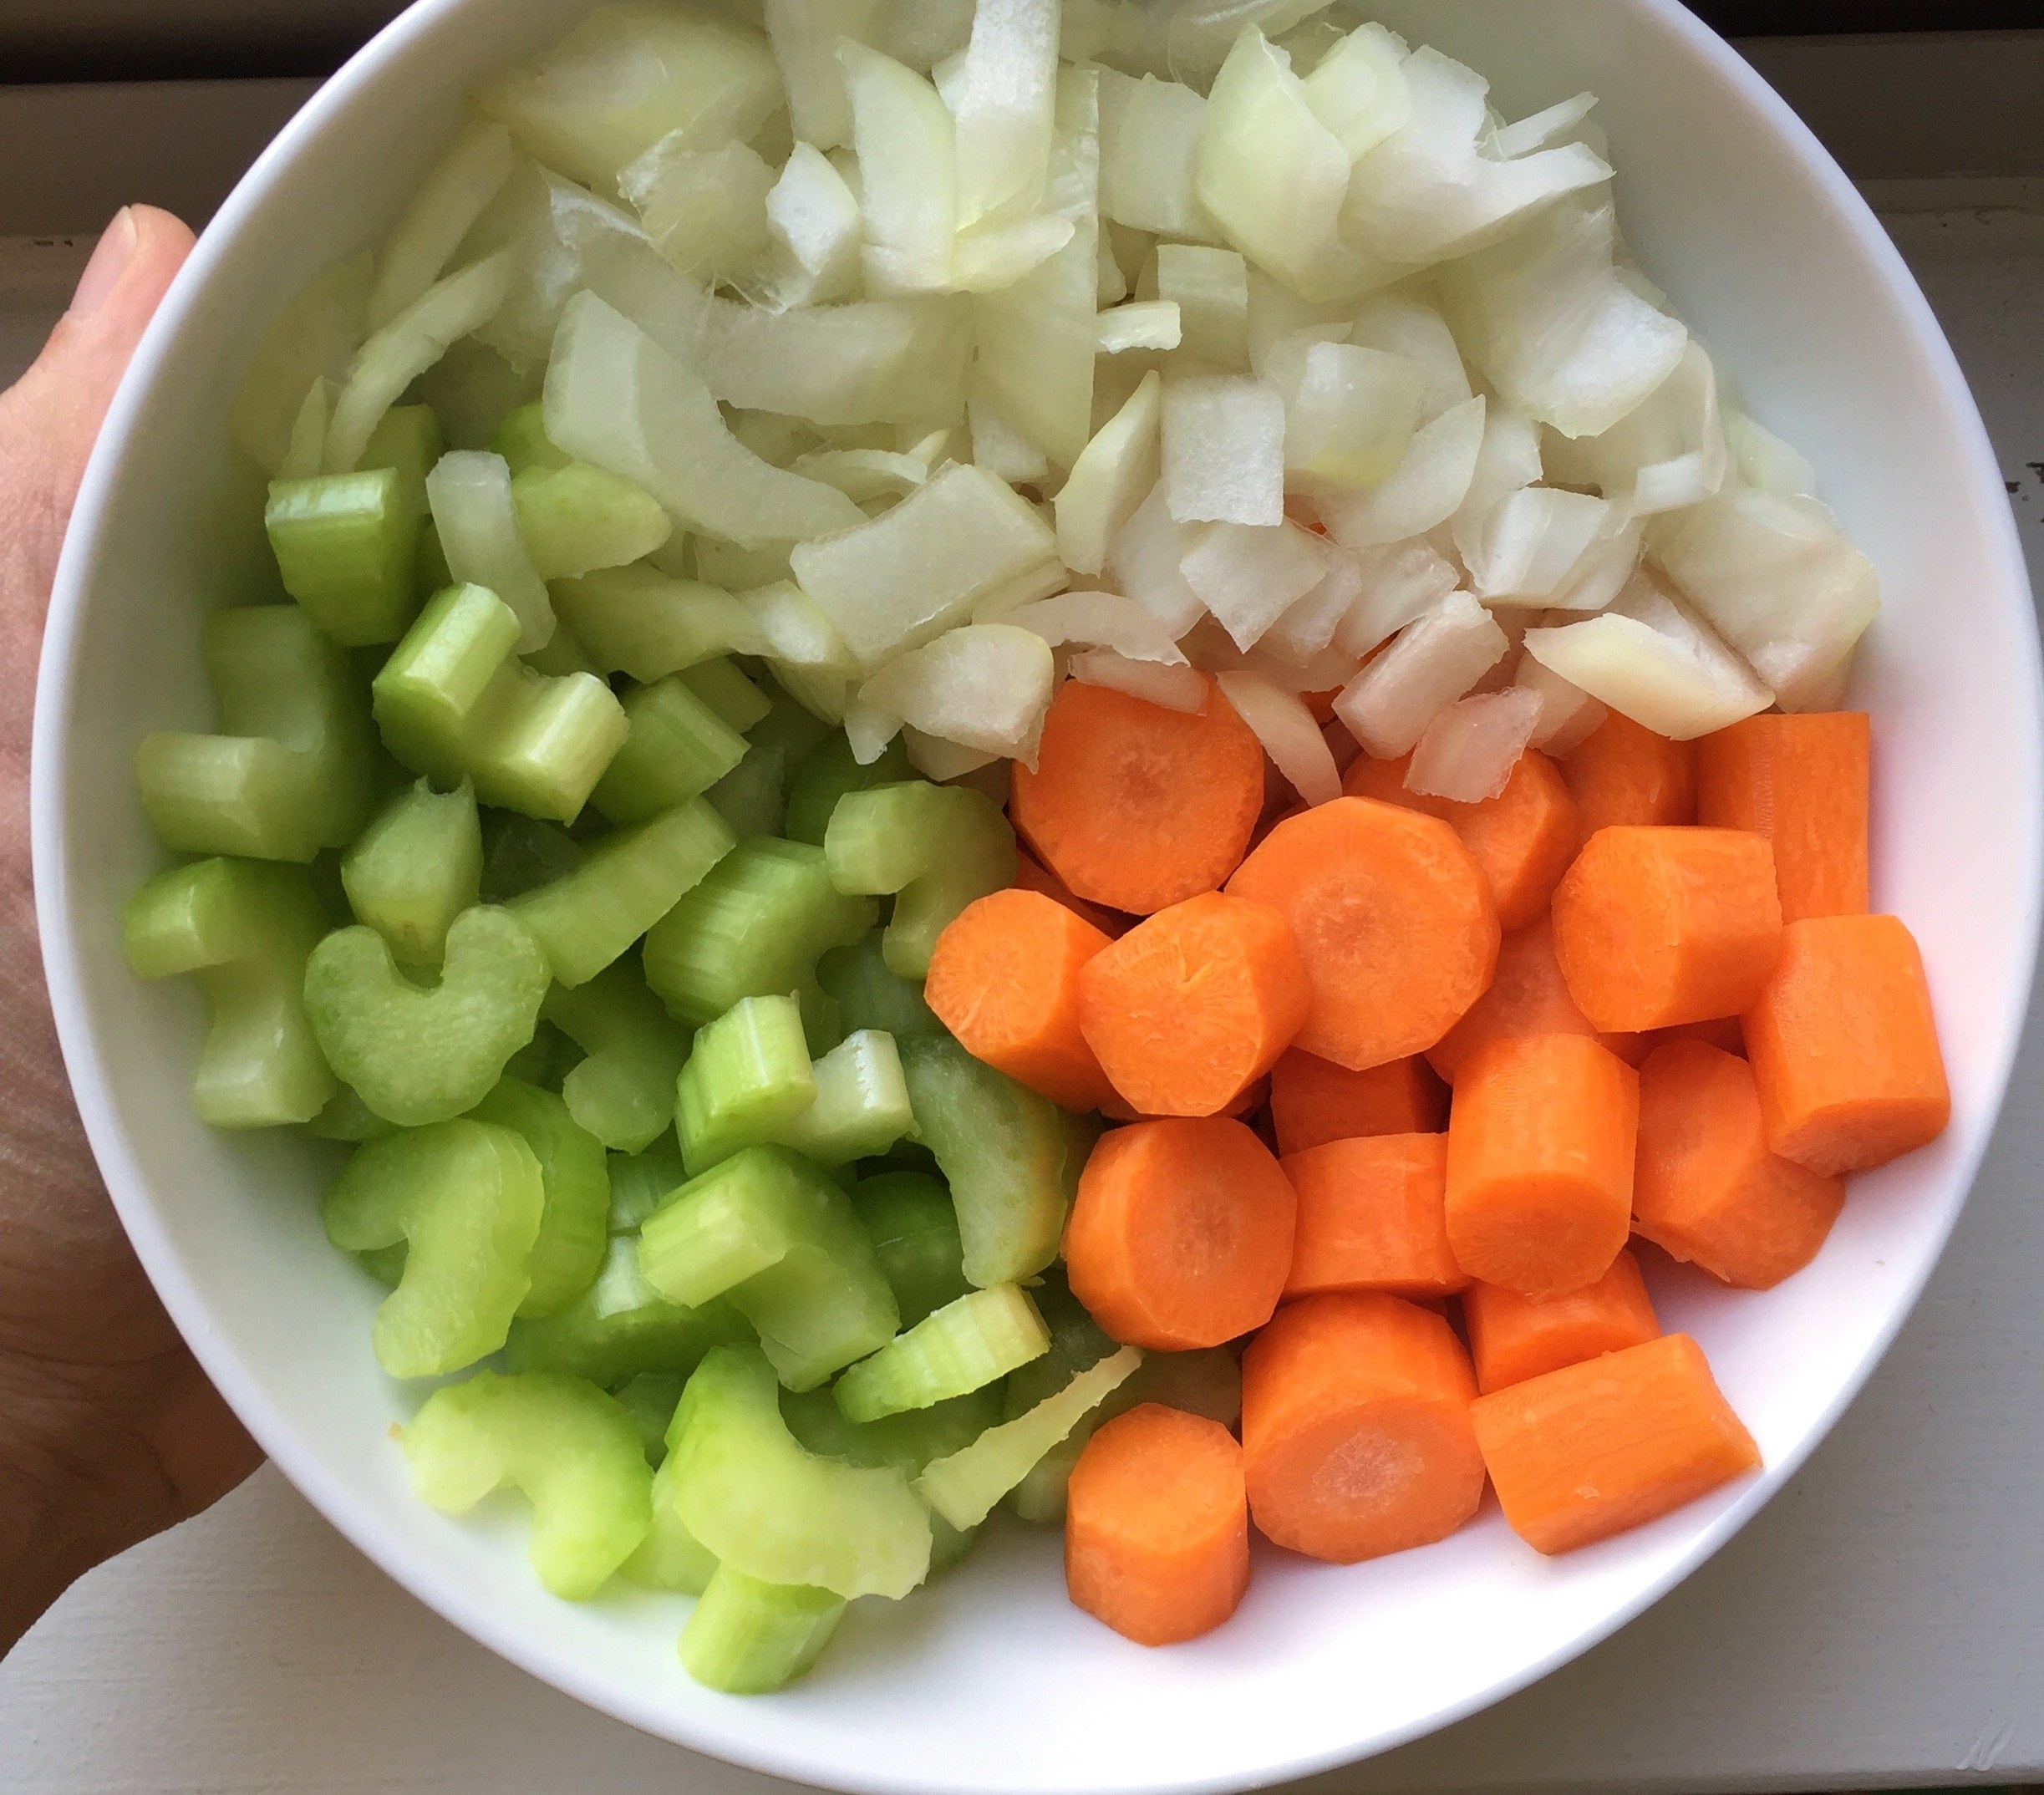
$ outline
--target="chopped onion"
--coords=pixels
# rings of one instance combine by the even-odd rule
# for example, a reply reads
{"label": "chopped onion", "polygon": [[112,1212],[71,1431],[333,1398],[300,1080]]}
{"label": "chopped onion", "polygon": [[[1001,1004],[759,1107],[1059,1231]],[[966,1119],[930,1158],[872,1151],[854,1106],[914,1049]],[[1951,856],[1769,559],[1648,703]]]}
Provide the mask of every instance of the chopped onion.
{"label": "chopped onion", "polygon": [[1333,757],[1309,710],[1298,696],[1283,691],[1252,673],[1223,672],[1214,676],[1223,693],[1261,743],[1274,765],[1308,806],[1325,804],[1341,796],[1341,781]]}
{"label": "chopped onion", "polygon": [[1724,414],[1724,430],[1741,484],[1784,496],[1817,496],[1817,481],[1813,465],[1792,446],[1741,411],[1733,410]]}
{"label": "chopped onion", "polygon": [[912,726],[904,726],[901,731],[912,766],[924,777],[940,783],[965,781],[987,769],[998,769],[999,800],[1005,801],[1006,771],[1004,755],[966,747],[927,735]]}
{"label": "chopped onion", "polygon": [[275,479],[286,481],[308,479],[321,475],[324,466],[327,440],[333,405],[340,390],[333,380],[323,375],[313,380],[293,422],[282,457],[272,470]]}
{"label": "chopped onion", "polygon": [[1142,604],[1174,638],[1182,637],[1205,613],[1205,605],[1183,575],[1182,562],[1199,539],[1202,526],[1179,523],[1171,516],[1164,486],[1161,481],[1111,539],[1105,572],[1124,593]]}
{"label": "chopped onion", "polygon": [[1491,147],[1496,156],[1508,160],[1552,146],[1566,140],[1594,109],[1597,103],[1594,94],[1584,92],[1508,126],[1500,126],[1492,135]]}
{"label": "chopped onion", "polygon": [[875,450],[837,450],[819,451],[800,456],[791,464],[791,472],[834,486],[857,504],[903,496],[924,483],[929,474],[928,464],[914,455]]}
{"label": "chopped onion", "polygon": [[1383,26],[1372,22],[1349,33],[1324,55],[1304,82],[1306,99],[1316,116],[1336,139],[1353,163],[1404,127],[1412,116],[1411,98],[1402,66],[1408,52],[1404,42]]}
{"label": "chopped onion", "polygon": [[[1364,592],[1364,573],[1356,556],[1325,542],[1319,544],[1325,571],[1320,582],[1289,608],[1260,638],[1259,646],[1267,652],[1298,664],[1307,664],[1331,646],[1336,633],[1354,612]],[[1452,574],[1445,591],[1452,588]],[[1346,669],[1341,683],[1346,684]]]}
{"label": "chopped onion", "polygon": [[851,142],[852,132],[852,113],[836,46],[846,37],[877,48],[887,0],[765,0],[764,19],[774,53],[786,82],[789,109],[796,137],[823,151]]}
{"label": "chopped onion", "polygon": [[1205,99],[1189,87],[1147,76],[1139,80],[1111,69],[1102,69],[1101,77],[1101,207],[1104,217],[1119,225],[1180,240],[1208,241],[1213,231],[1194,198],[1194,166],[1206,106]]}
{"label": "chopped onion", "polygon": [[1500,795],[1542,718],[1541,697],[1521,686],[1504,690],[1464,698],[1436,713],[1416,745],[1406,781],[1406,788],[1417,795],[1478,804]]}
{"label": "chopped onion", "polygon": [[1030,484],[1044,481],[1050,473],[1050,461],[1042,449],[1010,425],[989,402],[976,398],[968,403],[973,461],[1011,485]]}
{"label": "chopped onion", "polygon": [[1335,702],[1335,711],[1367,752],[1380,759],[1397,759],[1411,750],[1436,711],[1468,691],[1504,654],[1509,643],[1504,633],[1476,599],[1458,591],[1404,631],[1345,689]]}
{"label": "chopped onion", "polygon": [[[1479,540],[1464,548],[1475,592],[1488,603],[1543,607],[1550,604],[1580,562],[1602,542],[1614,510],[1609,501],[1588,495],[1549,487],[1527,487],[1513,493],[1491,511]],[[1639,552],[1637,537],[1631,540],[1628,566]]]}
{"label": "chopped onion", "polygon": [[1692,339],[1669,379],[1629,415],[1599,435],[1572,440],[1556,435],[1548,449],[1548,460],[1553,478],[1570,486],[1593,486],[1632,516],[1642,516],[1686,508],[1713,496],[1724,484],[1730,455],[1720,418],[1716,377],[1706,353]]}
{"label": "chopped onion", "polygon": [[516,652],[527,654],[546,646],[555,636],[556,619],[548,590],[530,559],[519,531],[509,465],[501,455],[481,451],[453,451],[443,456],[426,477],[426,494],[443,552],[455,582],[484,586],[502,600],[517,617],[521,628]]}
{"label": "chopped onion", "polygon": [[1041,202],[1049,176],[1054,130],[1055,94],[1059,79],[1059,0],[977,0],[967,50],[943,83],[943,95],[956,121],[958,222],[967,229],[984,220],[1011,220],[1030,212]]}
{"label": "chopped onion", "polygon": [[1178,306],[1186,358],[1216,371],[1248,371],[1248,267],[1243,257],[1234,250],[1198,245],[1159,243],[1154,254],[1157,298]]}
{"label": "chopped onion", "polygon": [[419,298],[440,278],[477,221],[511,176],[516,160],[509,134],[501,125],[480,121],[464,129],[439,163],[426,175],[387,239],[378,260],[376,280],[367,304],[368,323],[380,329]]}
{"label": "chopped onion", "polygon": [[1250,368],[1258,379],[1276,385],[1284,375],[1294,372],[1303,355],[1303,344],[1312,342],[1345,342],[1350,339],[1355,308],[1352,301],[1310,304],[1253,265],[1248,271],[1248,305],[1245,328]]}
{"label": "chopped onion", "polygon": [[912,725],[926,735],[967,748],[1034,762],[1035,745],[1055,680],[1052,650],[1040,635],[1005,623],[964,625],[892,660],[858,689],[860,707]]}
{"label": "chopped onion", "polygon": [[1004,223],[982,224],[961,232],[953,243],[952,286],[962,292],[996,293],[1010,287],[1069,245],[1075,233],[1071,220],[1038,211]]}
{"label": "chopped onion", "polygon": [[1542,664],[1533,654],[1522,654],[1514,684],[1533,693],[1541,701],[1540,716],[1530,739],[1530,746],[1564,757],[1601,725],[1608,714],[1606,707]]}
{"label": "chopped onion", "polygon": [[1110,542],[1133,515],[1146,493],[1156,488],[1160,470],[1161,377],[1154,370],[1146,374],[1133,394],[1090,441],[1053,501],[1059,553],[1065,564],[1077,573],[1098,574],[1106,565]]}
{"label": "chopped onion", "polygon": [[1319,496],[1315,503],[1320,517],[1335,539],[1346,547],[1358,550],[1403,542],[1427,533],[1453,516],[1467,498],[1485,439],[1486,399],[1479,395],[1453,409],[1417,432],[1401,465],[1378,486],[1360,493]]}
{"label": "chopped onion", "polygon": [[1164,384],[1162,414],[1162,481],[1172,516],[1182,522],[1223,522],[1270,527],[1284,521],[1285,412],[1280,394],[1254,379],[1238,377],[1174,376]]}
{"label": "chopped onion", "polygon": [[847,38],[836,48],[845,74],[860,173],[866,239],[862,261],[869,292],[877,296],[947,289],[951,282],[951,257],[957,222],[957,149],[953,116],[929,81],[891,58]]}
{"label": "chopped onion", "polygon": [[366,252],[324,270],[276,318],[254,351],[228,420],[230,432],[237,446],[267,472],[275,473],[291,445],[292,433],[313,382],[323,378],[339,383],[367,333],[366,305],[376,269],[374,257]]}
{"label": "chopped onion", "polygon": [[1171,665],[1187,665],[1187,656],[1167,632],[1139,603],[1116,593],[1089,591],[1070,592],[1030,603],[1004,613],[997,621],[1038,633],[1053,648],[1073,643],[1110,648],[1130,659]]}
{"label": "chopped onion", "polygon": [[1401,290],[1373,295],[1357,310],[1346,340],[1357,345],[1406,358],[1420,365],[1423,374],[1419,423],[1426,425],[1472,398],[1472,389],[1460,351],[1447,322],[1436,308]]}
{"label": "chopped onion", "polygon": [[1457,551],[1467,566],[1482,557],[1487,526],[1496,511],[1512,495],[1541,481],[1543,474],[1541,430],[1532,420],[1503,405],[1492,404],[1486,414],[1482,443],[1466,494],[1449,525]]}
{"label": "chopped onion", "polygon": [[1134,350],[1167,352],[1179,348],[1182,340],[1183,323],[1180,307],[1175,301],[1151,300],[1128,303],[1100,313],[1096,323],[1096,344],[1101,353],[1111,355]]}
{"label": "chopped onion", "polygon": [[858,201],[831,160],[810,142],[797,142],[764,202],[770,240],[763,272],[765,304],[775,313],[847,298],[858,287],[863,223]]}
{"label": "chopped onion", "polygon": [[1110,649],[1097,648],[1073,656],[1069,668],[1072,677],[1080,682],[1113,689],[1164,708],[1188,714],[1199,713],[1206,704],[1209,688],[1205,676],[1189,667],[1175,667],[1130,659]]}
{"label": "chopped onion", "polygon": [[1360,581],[1358,597],[1336,629],[1332,643],[1359,661],[1373,652],[1384,642],[1438,606],[1460,584],[1461,571],[1424,537],[1355,552],[1352,557]]}
{"label": "chopped onion", "polygon": [[686,133],[678,131],[662,140],[620,172],[619,190],[639,215],[643,226],[659,254],[683,276],[708,282],[750,283],[771,241],[766,201],[775,183],[775,172],[757,153],[742,143],[726,144],[712,150],[694,149]]}
{"label": "chopped onion", "polygon": [[1241,650],[1251,648],[1284,613],[1325,578],[1326,562],[1315,537],[1289,522],[1269,527],[1228,523],[1209,524],[1186,553],[1180,567],[1186,581]]}
{"label": "chopped onion", "polygon": [[1285,468],[1310,486],[1365,490],[1380,485],[1401,465],[1415,438],[1426,381],[1425,369],[1406,357],[1349,343],[1319,342],[1306,344],[1295,382],[1280,387],[1286,417]]}
{"label": "chopped onion", "polygon": [[1130,297],[1131,290],[1126,276],[1115,253],[1109,233],[1104,228],[1100,234],[1096,247],[1096,303],[1098,308],[1104,312],[1117,305]]}

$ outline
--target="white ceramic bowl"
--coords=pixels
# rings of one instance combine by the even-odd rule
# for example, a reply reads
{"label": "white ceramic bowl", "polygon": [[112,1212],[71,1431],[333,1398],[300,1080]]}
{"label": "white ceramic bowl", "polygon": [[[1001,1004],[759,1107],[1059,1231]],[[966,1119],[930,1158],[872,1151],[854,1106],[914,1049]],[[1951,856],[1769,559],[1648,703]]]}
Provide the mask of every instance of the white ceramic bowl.
{"label": "white ceramic bowl", "polygon": [[219,215],[157,319],[115,406],[80,499],[52,612],[35,725],[34,832],[43,937],[58,1021],[87,1126],[122,1215],[166,1303],[209,1371],[286,1474],[367,1554],[441,1614],[535,1675],[635,1725],[731,1761],[818,1783],[877,1792],[1221,1790],[1282,1779],[1388,1748],[1497,1701],[1597,1642],[1696,1568],[1781,1487],[1861,1385],[1919,1290],[1964,1199],[2000,1103],[2030,984],[2039,893],[2038,656],[2026,582],[1996,466],[1957,368],[1913,280],[1845,177],[1771,92],[1673,0],[1386,0],[1386,21],[1476,64],[1514,115],[1592,88],[1614,143],[1624,219],[1640,258],[1742,383],[1752,410],[1814,457],[1827,494],[1881,569],[1889,608],[1868,643],[1858,696],[1876,718],[1875,893],[1916,930],[1926,959],[1955,1092],[1952,1127],[1933,1147],[1855,1184],[1843,1219],[1815,1265],[1768,1295],[1736,1294],[1670,1274],[1655,1292],[1668,1325],[1693,1331],[1766,1454],[1766,1472],[1628,1536],[1553,1562],[1521,1546],[1493,1508],[1443,1545],[1344,1570],[1264,1551],[1241,1614],[1206,1640],[1161,1652],[1131,1646],[1065,1604],[1055,1538],[997,1527],[963,1569],[902,1604],[862,1604],[812,1678],[777,1698],[735,1701],[692,1686],[674,1659],[682,1603],[628,1593],[579,1608],[547,1597],[526,1569],[515,1503],[475,1524],[442,1519],[414,1501],[385,1429],[414,1400],[378,1373],[368,1343],[376,1291],[321,1238],[315,1200],[328,1161],[304,1140],[211,1134],[186,1105],[200,1013],[191,991],[133,981],[117,947],[122,900],[159,862],[130,787],[131,751],[150,728],[209,726],[197,648],[201,614],[263,578],[257,484],[227,449],[222,419],[247,353],[271,316],[322,266],[380,235],[454,121],[456,97],[480,75],[553,38],[584,8],[580,0],[425,0],[359,55],[277,140]]}

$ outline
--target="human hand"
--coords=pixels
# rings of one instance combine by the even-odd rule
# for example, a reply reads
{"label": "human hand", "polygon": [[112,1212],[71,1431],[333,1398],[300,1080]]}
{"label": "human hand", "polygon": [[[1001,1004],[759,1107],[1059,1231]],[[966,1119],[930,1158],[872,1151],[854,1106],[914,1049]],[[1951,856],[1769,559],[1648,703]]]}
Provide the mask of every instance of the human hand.
{"label": "human hand", "polygon": [[150,1287],[106,1195],[78,1117],[54,1033],[35,923],[29,843],[29,741],[36,669],[58,552],[92,445],[142,332],[193,244],[190,230],[166,212],[135,206],[119,213],[100,242],[70,307],[35,365],[0,399],[0,1653],[74,1579],[105,1558],[201,1510],[247,1476],[261,1456],[183,1344]]}

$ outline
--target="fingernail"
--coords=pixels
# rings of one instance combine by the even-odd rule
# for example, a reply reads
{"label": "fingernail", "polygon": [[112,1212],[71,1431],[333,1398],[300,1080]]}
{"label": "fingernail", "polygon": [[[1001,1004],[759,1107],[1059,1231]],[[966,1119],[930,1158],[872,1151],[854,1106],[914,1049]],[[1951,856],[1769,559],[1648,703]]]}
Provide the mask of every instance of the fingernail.
{"label": "fingernail", "polygon": [[131,208],[123,207],[104,232],[78,284],[69,313],[74,318],[87,317],[97,312],[114,290],[133,257],[140,239]]}

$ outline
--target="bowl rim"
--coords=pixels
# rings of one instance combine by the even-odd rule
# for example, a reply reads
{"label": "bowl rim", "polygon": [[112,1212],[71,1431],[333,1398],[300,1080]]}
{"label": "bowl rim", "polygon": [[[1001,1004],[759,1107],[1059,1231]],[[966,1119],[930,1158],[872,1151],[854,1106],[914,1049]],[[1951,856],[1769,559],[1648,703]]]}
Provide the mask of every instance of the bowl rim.
{"label": "bowl rim", "polygon": [[[942,1785],[918,1775],[887,1774],[872,1765],[822,1766],[806,1751],[780,1748],[771,1726],[683,1726],[571,1663],[545,1662],[419,1552],[391,1539],[244,1371],[237,1350],[208,1324],[208,1306],[160,1225],[146,1178],[130,1160],[97,1060],[71,922],[64,813],[81,623],[115,487],[136,442],[134,425],[221,259],[276,183],[421,38],[478,0],[414,0],[314,93],[252,165],[205,229],[144,335],[102,426],[78,495],[55,577],[37,678],[30,775],[31,828],[38,927],[56,1029],[84,1126],[119,1218],[161,1300],[207,1375],[292,1485],[368,1559],[422,1603],[501,1657],[602,1713],[685,1748],[765,1774],[880,1795],[951,1795]],[[1863,1356],[1794,1447],[1767,1467],[1656,1577],[1575,1637],[1494,1683],[1352,1747],[1325,1747],[1267,1760],[1253,1775],[1235,1770],[1155,1787],[1219,1792],[1288,1781],[1376,1757],[1456,1724],[1520,1692],[1611,1637],[1706,1562],[1790,1481],[1855,1399],[1910,1315],[1970,1193],[2001,1112],[2029,1005],[2044,908],[2044,806],[2024,806],[2025,914],[2017,967],[1995,1024],[1989,1119],[1954,1171],[1962,1187],[1922,1264]],[[1739,53],[1676,0],[1616,0],[1669,33],[1787,145],[1874,271],[1933,373],[1970,483],[2001,497],[2003,477],[1976,403],[1944,332],[1912,272],[1866,201],[1811,130]],[[2018,773],[2034,799],[2044,778],[2044,653],[2034,629],[2022,631],[2028,696]],[[1985,511],[2007,592],[2031,590],[2015,518],[1999,503]]]}

